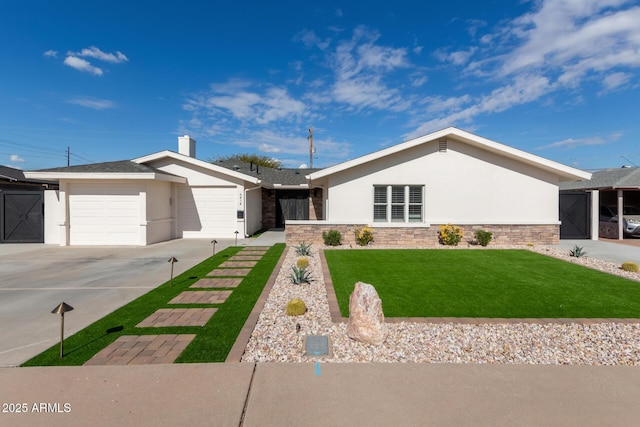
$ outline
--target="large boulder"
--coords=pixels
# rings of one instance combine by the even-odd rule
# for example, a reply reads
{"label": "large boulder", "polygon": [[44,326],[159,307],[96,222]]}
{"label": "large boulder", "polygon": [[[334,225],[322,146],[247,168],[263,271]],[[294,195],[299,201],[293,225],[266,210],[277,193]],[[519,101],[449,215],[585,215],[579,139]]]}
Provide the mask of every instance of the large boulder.
{"label": "large boulder", "polygon": [[357,282],[351,295],[349,304],[350,316],[347,323],[347,335],[352,339],[362,342],[374,345],[379,345],[383,343],[387,337],[388,333],[388,329],[384,321],[384,317],[381,300],[373,286],[362,282]]}

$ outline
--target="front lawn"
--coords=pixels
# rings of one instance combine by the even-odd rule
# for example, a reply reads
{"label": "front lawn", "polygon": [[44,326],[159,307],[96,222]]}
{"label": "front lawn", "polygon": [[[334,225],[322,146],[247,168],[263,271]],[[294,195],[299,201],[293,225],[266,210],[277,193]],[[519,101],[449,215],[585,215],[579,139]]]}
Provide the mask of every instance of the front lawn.
{"label": "front lawn", "polygon": [[385,317],[479,317],[502,318],[640,318],[640,283],[597,271],[525,250],[436,250],[326,250],[325,254],[342,315],[348,317],[349,296],[357,281],[373,284],[380,296]]}
{"label": "front lawn", "polygon": [[[174,278],[172,288],[167,281],[151,291],[65,339],[64,345],[65,353],[64,358],[59,358],[59,343],[26,362],[22,366],[69,365],[81,365],[122,335],[197,334],[194,339],[175,362],[184,363],[224,362],[235,341],[285,248],[285,244],[276,244],[270,248],[222,305],[194,304],[168,305],[170,301],[197,281],[241,250],[241,247],[230,247],[209,258]],[[136,325],[160,308],[178,308],[202,307],[219,307],[217,311],[204,327],[190,326],[151,328],[137,328]]]}

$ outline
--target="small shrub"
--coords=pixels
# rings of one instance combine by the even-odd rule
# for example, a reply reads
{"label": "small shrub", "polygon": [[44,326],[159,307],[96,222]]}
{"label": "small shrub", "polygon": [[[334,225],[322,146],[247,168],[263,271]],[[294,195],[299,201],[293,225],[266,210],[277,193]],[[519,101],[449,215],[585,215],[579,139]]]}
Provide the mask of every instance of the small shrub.
{"label": "small shrub", "polygon": [[441,225],[439,233],[439,240],[441,244],[451,246],[457,246],[463,237],[463,233],[460,227],[449,224],[445,225]]}
{"label": "small shrub", "polygon": [[298,316],[302,315],[306,313],[307,309],[306,305],[303,300],[298,298],[294,298],[287,303],[286,310],[287,315],[292,316]]}
{"label": "small shrub", "polygon": [[569,256],[579,258],[586,255],[586,251],[584,251],[584,248],[577,245],[576,244],[572,250],[570,250]]}
{"label": "small shrub", "polygon": [[307,258],[305,257],[300,257],[296,262],[296,266],[301,269],[304,269],[308,268],[309,264],[309,262]]}
{"label": "small shrub", "polygon": [[360,228],[360,227],[355,228],[354,232],[355,238],[356,243],[361,246],[366,246],[373,241],[373,230],[368,226]]}
{"label": "small shrub", "polygon": [[301,256],[307,256],[311,255],[311,248],[312,244],[306,244],[303,240],[298,246],[294,246],[294,248],[297,254]]}
{"label": "small shrub", "polygon": [[300,285],[304,283],[310,283],[312,279],[311,278],[311,273],[304,268],[299,268],[293,265],[291,275],[289,276],[293,284]]}
{"label": "small shrub", "polygon": [[476,230],[474,234],[475,239],[481,246],[485,247],[489,244],[492,239],[492,232],[484,230]]}
{"label": "small shrub", "polygon": [[637,263],[633,262],[625,262],[621,265],[621,269],[628,272],[637,272],[639,271],[639,267]]}
{"label": "small shrub", "polygon": [[327,231],[324,231],[322,235],[325,245],[330,246],[338,246],[342,244],[342,237],[341,233],[337,230],[333,229],[331,229]]}

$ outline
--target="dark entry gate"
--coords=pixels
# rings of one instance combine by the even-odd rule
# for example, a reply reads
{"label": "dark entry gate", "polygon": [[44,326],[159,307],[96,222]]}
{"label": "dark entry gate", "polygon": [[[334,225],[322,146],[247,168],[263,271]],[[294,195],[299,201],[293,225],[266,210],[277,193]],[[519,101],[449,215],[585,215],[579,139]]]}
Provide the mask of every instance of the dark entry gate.
{"label": "dark entry gate", "polygon": [[280,228],[285,225],[286,220],[309,220],[309,194],[308,190],[278,190],[276,193],[276,213],[276,226]]}
{"label": "dark entry gate", "polygon": [[560,219],[561,223],[560,228],[560,239],[587,239],[591,238],[590,228],[591,218],[590,213],[591,193],[585,192],[567,192],[560,193],[559,202],[560,200],[559,211]]}
{"label": "dark entry gate", "polygon": [[0,243],[44,243],[44,199],[42,191],[0,191]]}

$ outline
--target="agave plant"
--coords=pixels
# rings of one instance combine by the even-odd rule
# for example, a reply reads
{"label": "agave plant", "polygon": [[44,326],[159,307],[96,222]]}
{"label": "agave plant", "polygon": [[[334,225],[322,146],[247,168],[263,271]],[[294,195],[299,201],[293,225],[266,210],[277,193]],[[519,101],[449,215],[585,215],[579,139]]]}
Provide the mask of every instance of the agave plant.
{"label": "agave plant", "polygon": [[586,255],[586,251],[584,251],[584,248],[577,245],[576,244],[572,250],[570,250],[570,256],[578,258],[583,256]]}
{"label": "agave plant", "polygon": [[298,246],[294,246],[294,250],[295,249],[297,254],[301,256],[310,256],[311,254],[311,248],[312,244],[306,244],[303,240]]}
{"label": "agave plant", "polygon": [[293,284],[299,285],[305,283],[310,283],[312,279],[311,278],[311,273],[305,268],[299,268],[293,265],[291,275],[289,276]]}

